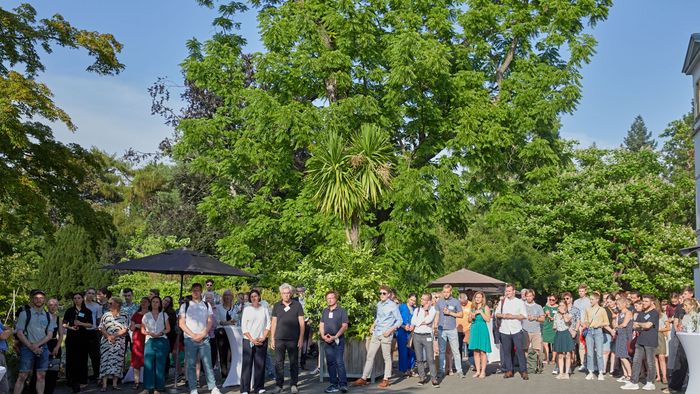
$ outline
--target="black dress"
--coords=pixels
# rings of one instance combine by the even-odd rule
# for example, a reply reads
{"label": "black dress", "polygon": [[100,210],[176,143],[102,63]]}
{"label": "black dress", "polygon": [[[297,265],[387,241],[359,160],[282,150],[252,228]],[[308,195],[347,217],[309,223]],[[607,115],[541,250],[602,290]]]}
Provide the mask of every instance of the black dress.
{"label": "black dress", "polygon": [[63,322],[69,327],[66,331],[65,347],[66,353],[66,371],[68,384],[75,392],[79,391],[81,384],[87,384],[87,366],[89,342],[93,332],[85,330],[85,327],[77,326],[77,330],[70,327],[76,327],[75,321],[92,324],[92,313],[85,305],[79,310],[74,306],[65,311]]}

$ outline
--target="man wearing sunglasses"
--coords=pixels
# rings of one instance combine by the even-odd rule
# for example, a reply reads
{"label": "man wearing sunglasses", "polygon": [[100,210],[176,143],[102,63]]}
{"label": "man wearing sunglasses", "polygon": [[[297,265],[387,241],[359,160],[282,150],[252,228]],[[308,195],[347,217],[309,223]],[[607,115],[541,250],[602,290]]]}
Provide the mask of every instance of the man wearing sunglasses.
{"label": "man wearing sunglasses", "polygon": [[368,384],[368,378],[372,372],[375,355],[381,346],[384,362],[384,378],[378,386],[381,388],[386,388],[390,386],[389,379],[391,376],[392,366],[391,349],[394,332],[402,325],[402,319],[397,304],[390,299],[390,288],[387,286],[381,286],[379,292],[380,300],[377,305],[376,317],[371,329],[372,335],[365,365],[363,371],[362,377],[352,383],[353,386],[363,386]]}

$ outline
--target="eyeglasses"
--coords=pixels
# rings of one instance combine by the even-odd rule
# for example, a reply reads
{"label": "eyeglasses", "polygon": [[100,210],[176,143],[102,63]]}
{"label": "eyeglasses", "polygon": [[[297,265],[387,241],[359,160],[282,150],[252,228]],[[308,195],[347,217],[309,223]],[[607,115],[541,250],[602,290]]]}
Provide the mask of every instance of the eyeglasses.
{"label": "eyeglasses", "polygon": [[383,291],[379,292],[380,295],[388,295],[388,293]]}

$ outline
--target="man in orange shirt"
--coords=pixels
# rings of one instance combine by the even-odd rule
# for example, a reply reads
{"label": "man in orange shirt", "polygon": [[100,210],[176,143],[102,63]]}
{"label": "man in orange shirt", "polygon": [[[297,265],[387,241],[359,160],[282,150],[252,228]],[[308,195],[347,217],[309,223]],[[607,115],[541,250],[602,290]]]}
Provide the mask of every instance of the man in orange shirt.
{"label": "man in orange shirt", "polygon": [[467,292],[463,292],[459,294],[459,301],[464,312],[462,317],[456,319],[458,335],[458,340],[460,344],[460,358],[463,359],[467,354],[467,361],[468,369],[471,369],[473,363],[468,353],[468,345],[470,333],[471,322],[468,320],[469,312],[472,308],[472,304],[470,294],[474,292],[468,289]]}

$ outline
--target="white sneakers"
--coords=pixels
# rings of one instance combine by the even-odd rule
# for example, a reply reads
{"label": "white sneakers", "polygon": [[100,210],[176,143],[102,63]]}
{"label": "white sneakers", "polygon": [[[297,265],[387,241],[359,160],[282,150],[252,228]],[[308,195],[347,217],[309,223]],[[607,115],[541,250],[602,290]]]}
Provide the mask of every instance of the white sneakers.
{"label": "white sneakers", "polygon": [[190,394],[198,394],[198,392],[195,388],[194,390],[192,390],[191,389]]}
{"label": "white sneakers", "polygon": [[628,382],[625,385],[621,386],[621,389],[624,390],[639,390],[639,385],[634,383]]}
{"label": "white sneakers", "polygon": [[642,388],[643,390],[650,391],[654,391],[656,388],[653,382],[647,382]]}
{"label": "white sneakers", "polygon": [[589,372],[585,378],[587,380],[591,380],[595,379],[595,375],[591,372]]}
{"label": "white sneakers", "polygon": [[220,389],[219,391],[218,387],[214,387],[210,392],[212,394],[221,394]]}
{"label": "white sneakers", "polygon": [[599,374],[597,378],[598,381],[604,381],[605,379],[604,380],[604,376],[603,374]]}
{"label": "white sneakers", "polygon": [[616,381],[620,383],[625,383],[629,381],[629,378],[628,378],[624,376],[621,377],[616,380]]}

